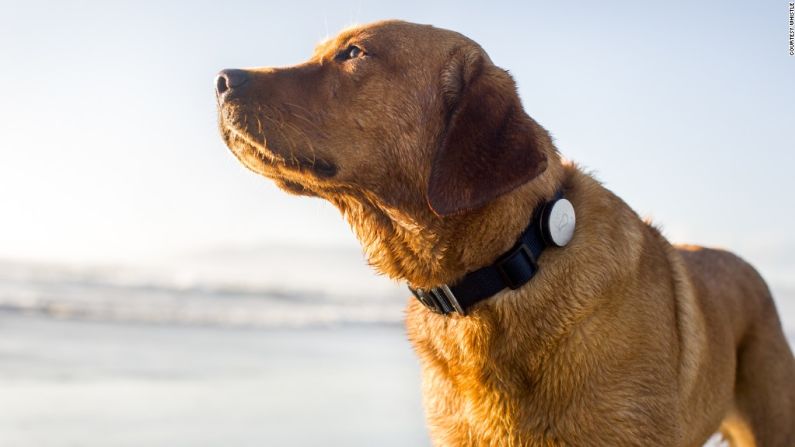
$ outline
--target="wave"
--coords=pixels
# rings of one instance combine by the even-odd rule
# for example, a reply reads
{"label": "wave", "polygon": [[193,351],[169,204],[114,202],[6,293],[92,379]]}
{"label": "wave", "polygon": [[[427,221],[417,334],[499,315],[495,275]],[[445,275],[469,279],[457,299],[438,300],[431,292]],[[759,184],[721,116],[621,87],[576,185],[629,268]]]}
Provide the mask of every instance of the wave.
{"label": "wave", "polygon": [[[397,324],[401,322],[408,293],[405,289],[368,271],[361,260],[359,267],[329,272],[324,266],[320,272],[303,269],[308,279],[300,282],[283,274],[271,263],[257,263],[247,269],[243,265],[252,265],[249,261],[235,263],[226,258],[222,269],[197,262],[143,267],[75,267],[12,262],[0,262],[0,312],[44,315],[64,319],[166,324],[211,325],[231,327],[279,328],[355,324]],[[309,265],[278,258],[281,270]],[[271,275],[262,275],[263,269],[270,271]],[[330,272],[333,276],[333,281],[327,281]]]}

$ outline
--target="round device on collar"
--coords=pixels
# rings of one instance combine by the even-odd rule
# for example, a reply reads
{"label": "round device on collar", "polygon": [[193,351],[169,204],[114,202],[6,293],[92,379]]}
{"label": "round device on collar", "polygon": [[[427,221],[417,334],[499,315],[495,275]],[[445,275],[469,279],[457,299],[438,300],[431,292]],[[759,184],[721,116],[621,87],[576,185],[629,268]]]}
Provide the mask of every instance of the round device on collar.
{"label": "round device on collar", "polygon": [[559,247],[563,247],[569,243],[573,236],[576,223],[576,217],[574,208],[570,201],[564,198],[558,198],[547,203],[542,212],[540,222],[541,232],[544,239],[547,244]]}

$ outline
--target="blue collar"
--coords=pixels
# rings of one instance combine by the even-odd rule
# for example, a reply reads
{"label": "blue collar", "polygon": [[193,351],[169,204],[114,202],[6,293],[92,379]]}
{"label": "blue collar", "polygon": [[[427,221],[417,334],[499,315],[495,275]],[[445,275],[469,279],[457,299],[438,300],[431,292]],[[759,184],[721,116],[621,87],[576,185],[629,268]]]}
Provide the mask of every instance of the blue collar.
{"label": "blue collar", "polygon": [[456,312],[464,316],[471,307],[507,288],[515,290],[527,283],[539,270],[537,261],[547,246],[560,247],[565,246],[573,235],[575,220],[574,210],[570,202],[563,197],[563,191],[558,191],[553,199],[537,207],[534,211],[530,223],[523,232],[514,246],[500,257],[492,264],[468,273],[453,285],[444,284],[429,289],[409,288],[416,298],[431,311],[445,315]]}

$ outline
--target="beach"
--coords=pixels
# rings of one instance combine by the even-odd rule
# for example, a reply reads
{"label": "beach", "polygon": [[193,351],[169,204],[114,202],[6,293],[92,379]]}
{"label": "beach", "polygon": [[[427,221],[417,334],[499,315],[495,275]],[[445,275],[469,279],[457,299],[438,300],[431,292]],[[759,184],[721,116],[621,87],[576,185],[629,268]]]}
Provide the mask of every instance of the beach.
{"label": "beach", "polygon": [[2,312],[0,316],[0,445],[12,447],[200,446],[307,446],[328,445],[351,446],[429,446],[421,409],[418,364],[400,325],[307,329],[256,329],[82,321]]}

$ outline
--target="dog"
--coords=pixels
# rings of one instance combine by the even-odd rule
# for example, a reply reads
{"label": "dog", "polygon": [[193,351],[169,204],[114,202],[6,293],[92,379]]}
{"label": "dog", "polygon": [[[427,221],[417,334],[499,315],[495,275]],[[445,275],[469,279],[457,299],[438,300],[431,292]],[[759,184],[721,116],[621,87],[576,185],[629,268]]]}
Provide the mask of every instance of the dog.
{"label": "dog", "polygon": [[[424,409],[434,446],[700,446],[717,430],[735,446],[795,447],[795,363],[765,282],[751,266],[730,252],[694,246],[672,246],[653,225],[643,221],[626,203],[572,163],[562,159],[547,131],[525,113],[511,75],[494,65],[480,45],[456,32],[398,21],[384,21],[349,29],[317,46],[308,62],[289,67],[221,71],[216,80],[220,130],[227,147],[247,168],[270,179],[288,193],[324,198],[337,207],[353,228],[370,263],[382,274],[407,283],[418,298],[409,300],[406,317],[407,334],[421,362]],[[489,269],[499,272],[490,291],[473,282],[473,276]],[[522,238],[556,238],[552,231],[568,240],[545,242],[542,253],[528,249]],[[538,230],[564,199],[568,204],[558,221]],[[461,290],[487,293],[463,308]]]}

